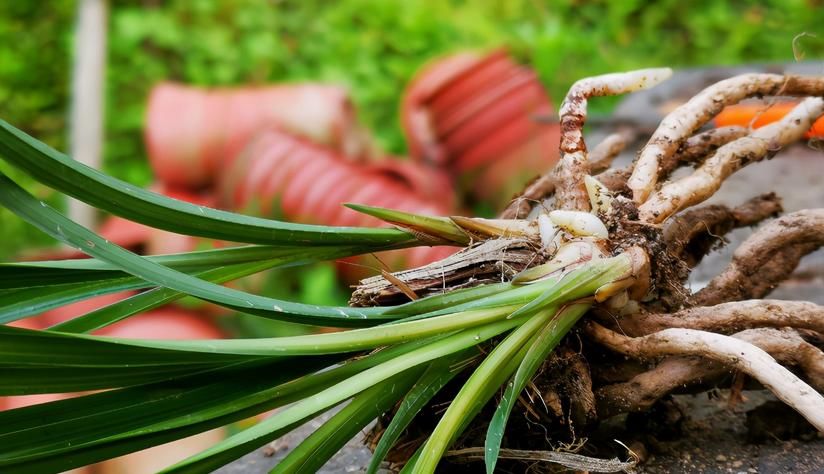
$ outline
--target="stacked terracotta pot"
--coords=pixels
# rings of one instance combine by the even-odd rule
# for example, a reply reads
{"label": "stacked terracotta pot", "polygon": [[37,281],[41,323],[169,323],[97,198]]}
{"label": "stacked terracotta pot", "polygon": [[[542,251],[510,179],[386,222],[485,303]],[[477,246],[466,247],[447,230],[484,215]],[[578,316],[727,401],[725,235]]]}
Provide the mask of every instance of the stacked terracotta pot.
{"label": "stacked terracotta pot", "polygon": [[[455,201],[451,183],[444,173],[414,163],[388,159],[376,163],[361,164],[342,159],[335,151],[273,128],[259,134],[231,164],[220,179],[219,194],[222,206],[242,212],[304,223],[340,226],[379,226],[385,224],[379,220],[343,207],[344,203],[352,202],[425,214],[442,215],[454,214]],[[423,247],[383,254],[380,263],[369,257],[345,260],[340,268],[350,282],[374,272],[384,264],[394,269],[412,266],[419,266],[442,258],[456,249],[447,247],[436,248]]]}
{"label": "stacked terracotta pot", "polygon": [[448,170],[465,191],[499,208],[530,179],[550,168],[558,158],[559,129],[552,105],[535,72],[517,64],[503,49],[487,54],[463,53],[437,60],[423,69],[409,85],[403,99],[401,117],[411,156],[420,162],[433,163]]}
{"label": "stacked terracotta pot", "polygon": [[344,88],[323,84],[290,84],[264,87],[207,89],[172,83],[162,83],[154,88],[149,98],[145,130],[145,137],[149,158],[156,177],[167,185],[191,189],[210,185],[257,134],[273,126],[331,148],[347,159],[355,161],[368,160],[374,152],[369,135],[357,123],[353,106]]}
{"label": "stacked terracotta pot", "polygon": [[[351,202],[400,209],[418,213],[455,214],[455,202],[452,184],[444,173],[431,166],[387,157],[376,151],[369,136],[357,122],[352,104],[344,90],[333,85],[300,84],[244,89],[205,89],[162,83],[151,94],[147,112],[146,141],[152,169],[168,191],[205,189],[221,196],[216,205],[231,210],[303,223],[349,226],[375,226],[383,223],[343,207],[342,203]],[[392,269],[422,265],[439,259],[455,250],[425,248],[394,252],[378,262],[368,258],[351,261],[343,268],[349,280],[373,273],[385,263]],[[182,238],[169,239],[182,244]]]}

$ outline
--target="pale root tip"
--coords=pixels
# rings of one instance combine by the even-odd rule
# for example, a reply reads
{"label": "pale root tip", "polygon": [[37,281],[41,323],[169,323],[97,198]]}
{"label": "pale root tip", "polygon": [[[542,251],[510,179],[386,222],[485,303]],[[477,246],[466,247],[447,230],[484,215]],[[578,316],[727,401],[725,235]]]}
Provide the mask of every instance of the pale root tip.
{"label": "pale root tip", "polygon": [[633,201],[638,205],[643,204],[648,199],[650,194],[647,190],[645,186],[639,186],[634,183],[628,182],[627,186],[632,192]]}
{"label": "pale root tip", "polygon": [[596,214],[610,214],[612,207],[612,197],[607,188],[595,178],[587,174],[584,178],[585,185],[590,201],[591,207]]}
{"label": "pale root tip", "polygon": [[547,214],[543,213],[538,216],[538,222],[539,232],[543,248],[549,249],[556,234],[557,230]]}
{"label": "pale root tip", "polygon": [[637,90],[649,89],[670,78],[673,74],[673,69],[666,67],[668,68],[657,68],[643,69],[630,72],[629,74],[634,77],[637,85]]}

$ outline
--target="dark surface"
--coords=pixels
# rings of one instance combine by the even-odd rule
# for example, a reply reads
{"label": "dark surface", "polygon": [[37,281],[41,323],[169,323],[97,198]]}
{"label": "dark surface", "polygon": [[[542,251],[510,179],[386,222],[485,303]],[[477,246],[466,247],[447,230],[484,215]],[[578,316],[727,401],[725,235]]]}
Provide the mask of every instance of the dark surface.
{"label": "dark surface", "polygon": [[[675,441],[644,444],[653,453],[638,471],[651,474],[681,472],[722,473],[824,473],[824,439],[808,434],[802,435],[807,441],[796,439],[784,441],[774,438],[758,443],[749,443],[745,412],[773,398],[764,391],[744,392],[745,401],[732,409],[727,407],[727,392],[723,390],[718,398],[710,400],[706,394],[675,397],[689,417],[684,426],[684,434]],[[771,420],[776,425],[783,425],[787,419],[787,413],[783,413]]]}

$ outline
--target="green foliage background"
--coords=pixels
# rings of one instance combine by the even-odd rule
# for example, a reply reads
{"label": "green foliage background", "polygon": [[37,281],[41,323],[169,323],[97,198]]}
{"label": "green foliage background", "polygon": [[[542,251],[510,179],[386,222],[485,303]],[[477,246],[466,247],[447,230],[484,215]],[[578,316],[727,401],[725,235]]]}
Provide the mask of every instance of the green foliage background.
{"label": "green foliage background", "polygon": [[[799,39],[807,60],[824,58],[824,4],[821,0],[721,1],[707,0],[688,2],[678,0],[646,1],[440,0],[177,0],[111,0],[108,50],[105,166],[108,173],[144,185],[152,180],[145,161],[141,129],[145,101],[152,84],[163,79],[205,85],[228,85],[300,80],[334,81],[350,86],[363,121],[371,127],[388,150],[402,154],[404,146],[397,119],[398,102],[405,85],[419,67],[433,57],[461,49],[507,45],[522,60],[534,66],[556,101],[572,81],[583,76],[630,68],[667,65],[676,67],[761,61],[793,61],[792,39],[802,31],[821,35]],[[59,149],[65,150],[71,65],[71,44],[76,2],[67,0],[0,2],[0,116]],[[0,257],[5,258],[28,246],[46,241],[4,210],[0,210]],[[50,191],[31,187],[46,200]]]}

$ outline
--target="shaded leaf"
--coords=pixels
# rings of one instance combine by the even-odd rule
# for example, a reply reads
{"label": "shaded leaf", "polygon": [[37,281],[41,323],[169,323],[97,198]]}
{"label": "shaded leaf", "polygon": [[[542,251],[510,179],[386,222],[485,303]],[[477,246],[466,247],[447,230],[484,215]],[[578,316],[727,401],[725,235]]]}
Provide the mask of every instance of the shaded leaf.
{"label": "shaded leaf", "polygon": [[408,233],[392,229],[342,228],[288,223],[247,216],[208,208],[165,197],[106,175],[59,152],[12,126],[4,120],[0,120],[0,154],[8,162],[21,169],[42,183],[97,208],[125,218],[157,228],[183,234],[233,241],[263,244],[304,245],[336,245],[347,244],[381,246],[414,245],[414,238]]}
{"label": "shaded leaf", "polygon": [[587,304],[578,304],[565,307],[553,318],[547,322],[537,333],[512,380],[506,387],[504,394],[494,414],[487,431],[484,454],[487,473],[492,473],[496,465],[508,417],[520,394],[544,361],[568,332],[591,305]]}

